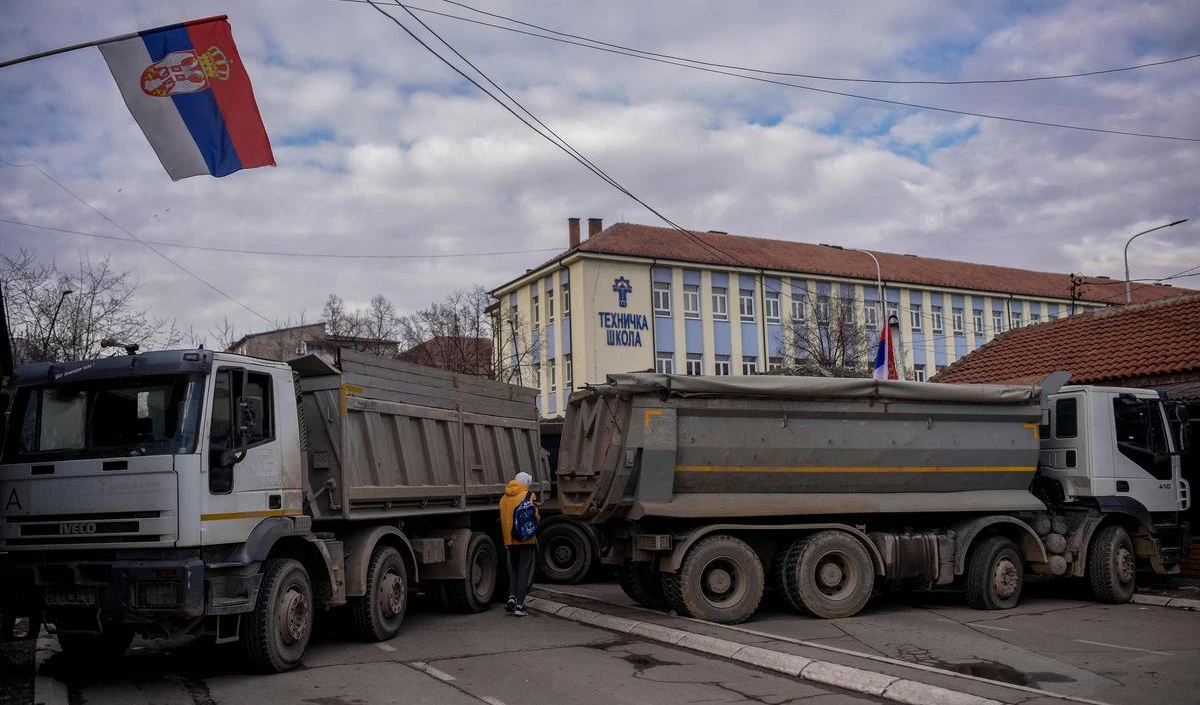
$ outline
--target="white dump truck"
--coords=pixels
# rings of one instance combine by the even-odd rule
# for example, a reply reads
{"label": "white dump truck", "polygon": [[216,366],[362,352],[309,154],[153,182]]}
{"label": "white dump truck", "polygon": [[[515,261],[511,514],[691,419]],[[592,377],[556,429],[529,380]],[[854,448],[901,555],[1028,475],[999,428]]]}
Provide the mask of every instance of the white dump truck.
{"label": "white dump truck", "polygon": [[612,375],[607,383],[573,393],[568,405],[557,472],[558,498],[566,514],[591,522],[601,539],[603,562],[619,566],[622,586],[634,600],[717,622],[736,623],[753,615],[766,589],[776,588],[794,608],[823,618],[849,617],[863,608],[875,590],[959,585],[974,608],[1001,609],[1016,606],[1026,578],[1078,577],[1100,601],[1121,602],[1131,598],[1138,569],[1171,572],[1191,543],[1183,514],[1190,506],[1188,482],[1181,478],[1180,454],[1187,444],[1186,408],[1147,390],[1063,385],[1068,375],[1057,372],[1038,386],[958,385],[873,380],[781,377],[694,377],[648,374]]}
{"label": "white dump truck", "polygon": [[96,659],[122,653],[136,632],[147,636],[208,635],[220,642],[241,641],[254,667],[281,672],[298,664],[312,635],[314,616],[335,608],[365,640],[386,640],[399,633],[411,592],[419,588],[455,611],[485,610],[502,571],[497,503],[507,481],[522,470],[537,478],[534,490],[548,490],[546,458],[540,447],[533,390],[343,350],[333,366],[314,356],[283,363],[202,350],[183,350],[18,368],[0,471],[0,610],[8,635],[17,620],[51,625],[67,655]]}

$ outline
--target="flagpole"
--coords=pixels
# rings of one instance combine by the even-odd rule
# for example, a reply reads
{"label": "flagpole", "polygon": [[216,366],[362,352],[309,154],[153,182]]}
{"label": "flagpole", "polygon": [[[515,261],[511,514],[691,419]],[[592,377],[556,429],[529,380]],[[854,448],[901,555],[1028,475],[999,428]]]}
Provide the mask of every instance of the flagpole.
{"label": "flagpole", "polygon": [[227,19],[228,15],[219,15],[210,17],[166,25],[152,29],[123,34],[103,39],[80,43],[25,56],[0,62],[0,69],[37,59],[108,43],[129,39],[143,35],[157,32],[178,27],[184,27]]}

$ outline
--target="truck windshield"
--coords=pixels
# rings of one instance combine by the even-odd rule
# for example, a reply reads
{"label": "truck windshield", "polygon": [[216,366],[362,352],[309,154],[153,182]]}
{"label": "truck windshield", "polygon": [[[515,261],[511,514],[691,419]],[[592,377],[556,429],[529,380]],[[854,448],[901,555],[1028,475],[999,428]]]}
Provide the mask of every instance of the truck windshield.
{"label": "truck windshield", "polygon": [[163,375],[94,380],[77,383],[24,388],[19,390],[14,404],[4,451],[4,463],[14,463],[141,455],[186,454],[194,452],[199,426],[202,387],[199,376]]}

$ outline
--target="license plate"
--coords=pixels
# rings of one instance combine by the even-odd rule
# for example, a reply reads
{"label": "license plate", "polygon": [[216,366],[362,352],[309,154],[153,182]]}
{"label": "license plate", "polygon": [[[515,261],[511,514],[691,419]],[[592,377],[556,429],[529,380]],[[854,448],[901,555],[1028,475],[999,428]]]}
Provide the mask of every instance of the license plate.
{"label": "license plate", "polygon": [[78,588],[59,588],[47,590],[44,597],[45,603],[50,606],[95,606],[97,602],[96,589],[88,587]]}

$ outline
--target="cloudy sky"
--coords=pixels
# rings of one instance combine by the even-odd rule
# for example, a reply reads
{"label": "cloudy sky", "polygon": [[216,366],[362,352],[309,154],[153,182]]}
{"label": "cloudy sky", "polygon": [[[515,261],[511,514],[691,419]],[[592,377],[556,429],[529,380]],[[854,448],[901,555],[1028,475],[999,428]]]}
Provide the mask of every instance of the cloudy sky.
{"label": "cloudy sky", "polygon": [[[685,227],[1123,278],[1122,248],[1132,233],[1183,217],[1194,221],[1145,236],[1129,247],[1132,278],[1166,277],[1200,265],[1200,143],[1061,129],[913,109],[673,66],[561,43],[426,12],[519,27],[470,8],[621,46],[695,60],[786,73],[897,81],[1007,79],[1095,71],[1200,54],[1200,6],[1193,0],[811,2],[468,0],[467,4],[418,0],[414,13],[529,110],[627,189]],[[0,160],[35,164],[116,223],[144,240],[182,245],[369,257],[338,259],[207,252],[159,244],[158,250],[229,296],[222,296],[125,235],[33,168],[0,165],[0,219],[108,236],[77,235],[0,222],[0,254],[26,249],[63,266],[105,257],[138,278],[140,306],[204,333],[228,318],[242,334],[285,321],[317,320],[327,294],[338,293],[353,307],[382,292],[404,312],[424,307],[456,287],[500,284],[566,246],[568,216],[660,225],[657,217],[580,166],[451,70],[370,5],[336,0],[266,0],[165,2],[0,0],[0,59],[214,14],[229,14],[279,166],[171,182],[133,121],[97,49],[88,49],[0,69]],[[1022,83],[938,85],[843,82],[774,75],[774,80],[903,102],[1110,130],[1200,139],[1200,59],[1099,76]],[[402,9],[387,10],[451,60],[462,63]],[[1200,276],[1171,282],[1200,289]]]}

